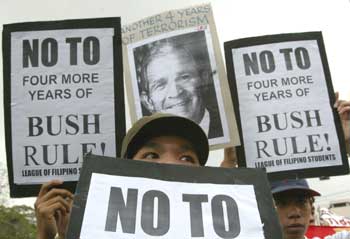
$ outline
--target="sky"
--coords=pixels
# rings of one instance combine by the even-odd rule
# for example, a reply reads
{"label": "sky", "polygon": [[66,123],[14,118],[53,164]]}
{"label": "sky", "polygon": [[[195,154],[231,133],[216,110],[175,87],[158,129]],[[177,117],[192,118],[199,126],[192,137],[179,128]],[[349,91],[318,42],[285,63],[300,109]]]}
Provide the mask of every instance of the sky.
{"label": "sky", "polygon": [[[350,4],[349,0],[235,0],[214,0],[210,1],[194,0],[98,0],[62,0],[58,1],[48,0],[35,0],[31,1],[21,0],[2,0],[0,4],[0,24],[21,22],[103,17],[121,16],[123,25],[168,10],[187,7],[192,5],[211,2],[222,52],[223,54],[223,42],[246,37],[284,33],[315,31],[322,31],[334,89],[340,92],[340,97],[344,99],[350,99],[350,86],[348,76],[350,43]],[[350,198],[350,192],[339,185],[350,185],[350,180],[348,176],[334,177],[330,180],[322,181],[315,179],[309,180],[311,186],[323,193],[324,197],[320,198],[320,202],[330,201],[334,198],[345,197]],[[0,153],[1,166],[6,167],[4,128],[3,107],[0,107]],[[218,166],[223,157],[223,150],[217,150],[210,153],[209,160],[209,165]],[[32,205],[34,199],[11,200],[11,204],[25,203]],[[0,80],[0,94],[3,95],[3,81],[1,73]],[[127,127],[130,127],[130,119],[127,113]],[[0,105],[3,105],[3,96],[0,96]],[[2,73],[2,57],[0,63],[0,70]]]}

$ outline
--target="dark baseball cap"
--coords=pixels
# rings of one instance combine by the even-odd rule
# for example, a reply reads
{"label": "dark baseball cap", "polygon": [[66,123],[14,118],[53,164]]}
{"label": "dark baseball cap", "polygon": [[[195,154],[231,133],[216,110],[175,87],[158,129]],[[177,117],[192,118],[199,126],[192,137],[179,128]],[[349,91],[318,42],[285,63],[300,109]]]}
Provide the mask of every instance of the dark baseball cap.
{"label": "dark baseball cap", "polygon": [[149,116],[143,117],[134,123],[127,133],[123,140],[121,152],[121,156],[125,158],[132,158],[143,145],[153,138],[161,136],[177,136],[185,139],[191,143],[199,159],[201,165],[204,166],[207,160],[209,152],[209,146],[207,136],[200,126],[191,120],[186,118],[170,114],[162,113],[156,113]]}
{"label": "dark baseball cap", "polygon": [[314,190],[310,189],[310,188],[306,180],[304,179],[286,179],[288,180],[284,180],[272,182],[270,183],[271,189],[272,194],[283,192],[291,190],[299,190],[306,191],[304,192],[311,196],[320,196],[320,193]]}

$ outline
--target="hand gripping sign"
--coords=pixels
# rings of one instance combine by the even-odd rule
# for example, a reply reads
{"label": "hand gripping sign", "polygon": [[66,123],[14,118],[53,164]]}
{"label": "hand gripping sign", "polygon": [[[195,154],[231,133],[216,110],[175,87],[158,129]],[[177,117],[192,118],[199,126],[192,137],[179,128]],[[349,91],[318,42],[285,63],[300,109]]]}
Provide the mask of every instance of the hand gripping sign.
{"label": "hand gripping sign", "polygon": [[68,182],[66,185],[73,188],[79,176],[83,154],[91,151],[99,155],[115,156],[125,131],[124,95],[123,93],[120,18],[102,18],[100,19],[89,19],[43,22],[20,23],[5,25],[3,33],[4,91],[6,147],[10,187],[11,197],[36,196],[41,184],[55,178]]}
{"label": "hand gripping sign", "polygon": [[321,33],[317,32],[286,34],[240,39],[225,43],[225,51],[228,76],[240,132],[242,145],[238,149],[239,165],[251,168],[266,168],[269,177],[278,179],[344,174],[348,173],[349,169],[345,149],[344,138],[338,114],[333,107],[335,98]]}
{"label": "hand gripping sign", "polygon": [[82,172],[77,188],[74,204],[67,236],[71,238],[197,238],[282,238],[277,217],[273,207],[271,194],[265,172],[255,169],[230,169],[203,167],[192,167],[158,164],[139,161],[125,160],[89,155],[84,161]]}

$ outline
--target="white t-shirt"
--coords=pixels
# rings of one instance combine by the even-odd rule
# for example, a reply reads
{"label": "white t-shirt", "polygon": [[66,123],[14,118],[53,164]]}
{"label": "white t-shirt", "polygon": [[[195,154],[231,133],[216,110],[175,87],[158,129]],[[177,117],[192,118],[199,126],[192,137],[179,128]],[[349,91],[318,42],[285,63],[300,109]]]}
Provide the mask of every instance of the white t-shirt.
{"label": "white t-shirt", "polygon": [[323,239],[350,239],[350,232],[348,231],[342,231],[340,232],[336,232],[338,233],[328,236],[327,236]]}
{"label": "white t-shirt", "polygon": [[[342,232],[338,232],[332,235],[330,235],[323,238],[325,239],[350,239],[350,231],[340,231]],[[308,238],[311,239],[319,239],[319,237],[314,237],[312,238]],[[309,239],[306,237],[305,235],[305,239]]]}

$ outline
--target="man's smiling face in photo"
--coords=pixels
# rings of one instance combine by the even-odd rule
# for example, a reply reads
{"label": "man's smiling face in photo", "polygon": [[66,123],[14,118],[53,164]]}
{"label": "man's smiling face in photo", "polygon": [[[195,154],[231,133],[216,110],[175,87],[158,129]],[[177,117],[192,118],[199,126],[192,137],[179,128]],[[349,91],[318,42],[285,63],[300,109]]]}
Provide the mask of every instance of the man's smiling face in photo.
{"label": "man's smiling face in photo", "polygon": [[200,89],[201,79],[197,69],[197,66],[193,58],[185,50],[177,49],[170,49],[169,51],[161,52],[154,56],[152,58],[147,66],[145,73],[148,85],[148,95],[149,101],[153,106],[153,111],[158,112],[171,113],[191,119],[197,123],[201,121],[204,113],[204,109],[200,93]]}

